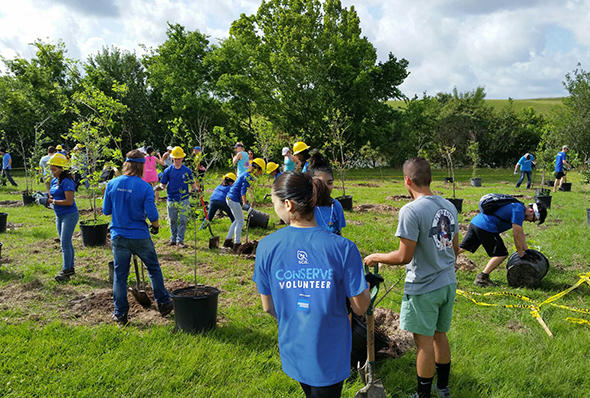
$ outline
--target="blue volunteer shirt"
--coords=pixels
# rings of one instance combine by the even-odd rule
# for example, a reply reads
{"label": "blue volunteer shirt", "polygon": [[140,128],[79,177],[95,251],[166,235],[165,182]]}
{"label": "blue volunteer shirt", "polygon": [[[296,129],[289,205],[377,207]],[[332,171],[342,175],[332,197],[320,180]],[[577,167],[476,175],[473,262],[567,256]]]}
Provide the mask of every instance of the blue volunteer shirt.
{"label": "blue volunteer shirt", "polygon": [[247,190],[255,179],[250,172],[246,172],[238,177],[238,178],[231,187],[227,195],[232,201],[236,202],[240,202],[242,196],[246,194]]}
{"label": "blue volunteer shirt", "polygon": [[471,223],[477,227],[486,231],[494,233],[501,233],[512,228],[512,224],[516,224],[522,227],[525,217],[525,206],[521,203],[510,203],[500,208],[492,215],[488,215],[481,212],[472,219]]}
{"label": "blue volunteer shirt", "polygon": [[[75,192],[75,184],[73,180],[69,178],[64,178],[60,184],[57,178],[53,178],[51,181],[50,193],[54,200],[66,200],[65,192],[70,191]],[[56,215],[59,216],[68,214],[78,212],[76,204],[74,200],[72,205],[68,206],[61,206],[54,203],[54,210]]]}
{"label": "blue volunteer shirt", "polygon": [[534,160],[534,158],[532,154],[529,155],[530,159],[526,159],[525,155],[521,157],[518,162],[518,165],[520,165],[520,170],[525,172],[530,171],[532,171],[532,163]]}
{"label": "blue volunteer shirt", "polygon": [[329,386],[350,377],[351,330],[346,307],[346,297],[358,296],[367,288],[360,254],[354,243],[340,236],[331,233],[320,227],[298,228],[287,226],[262,239],[257,248],[253,279],[260,294],[272,296],[278,322],[278,340],[283,372],[295,380],[313,386]]}
{"label": "blue volunteer shirt", "polygon": [[555,162],[555,171],[558,172],[562,172],[564,171],[563,167],[563,163],[566,159],[567,155],[565,152],[561,151],[557,154]]}
{"label": "blue volunteer shirt", "polygon": [[167,193],[168,201],[178,202],[189,197],[189,184],[193,184],[194,180],[192,171],[183,164],[178,170],[172,164],[163,171],[160,183],[167,185]]}
{"label": "blue volunteer shirt", "polygon": [[107,185],[103,201],[103,214],[108,215],[112,215],[112,220],[110,226],[111,238],[118,236],[130,239],[148,239],[150,235],[146,221],[146,217],[152,222],[158,220],[158,212],[155,203],[153,188],[140,177],[122,175],[110,181]]}
{"label": "blue volunteer shirt", "polygon": [[210,198],[210,201],[221,201],[225,203],[228,192],[231,187],[231,185],[227,185],[219,184],[215,189]]}
{"label": "blue volunteer shirt", "polygon": [[346,225],[343,209],[341,205],[338,200],[332,199],[332,206],[316,206],[314,209],[314,213],[318,226],[319,226],[333,233],[340,234],[342,230]]}
{"label": "blue volunteer shirt", "polygon": [[309,162],[306,162],[303,167],[302,169],[302,173],[305,173],[307,170]]}
{"label": "blue volunteer shirt", "polygon": [[11,169],[11,165],[9,165],[9,160],[10,162],[11,157],[9,153],[5,153],[3,156],[3,169]]}

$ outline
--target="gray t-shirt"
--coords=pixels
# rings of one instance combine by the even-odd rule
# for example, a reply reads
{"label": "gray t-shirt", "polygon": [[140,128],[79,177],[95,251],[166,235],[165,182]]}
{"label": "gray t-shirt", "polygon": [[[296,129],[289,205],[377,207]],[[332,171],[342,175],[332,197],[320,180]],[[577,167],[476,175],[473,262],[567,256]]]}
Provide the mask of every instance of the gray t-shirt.
{"label": "gray t-shirt", "polygon": [[410,263],[406,265],[405,293],[414,295],[427,293],[445,286],[456,283],[455,270],[455,256],[453,248],[453,240],[458,231],[458,215],[455,207],[447,200],[439,196],[423,196],[401,207],[396,236],[417,242],[414,256]]}

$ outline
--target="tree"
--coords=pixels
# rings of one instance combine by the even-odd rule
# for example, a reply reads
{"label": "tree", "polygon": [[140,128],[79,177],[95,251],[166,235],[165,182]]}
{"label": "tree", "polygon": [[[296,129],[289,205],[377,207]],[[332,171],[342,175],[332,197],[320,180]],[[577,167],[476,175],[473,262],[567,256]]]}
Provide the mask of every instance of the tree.
{"label": "tree", "polygon": [[570,147],[580,155],[584,162],[590,161],[590,72],[583,70],[580,63],[577,67],[574,71],[566,74],[564,84],[570,95],[564,99],[565,111],[559,116],[562,120],[559,133],[563,141],[562,145],[567,143]]}

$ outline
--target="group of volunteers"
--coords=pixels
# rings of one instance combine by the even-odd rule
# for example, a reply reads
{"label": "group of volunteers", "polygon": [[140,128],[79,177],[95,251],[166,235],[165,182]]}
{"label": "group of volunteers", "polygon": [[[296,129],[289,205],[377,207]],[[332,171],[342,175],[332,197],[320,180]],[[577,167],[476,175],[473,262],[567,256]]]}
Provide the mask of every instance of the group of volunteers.
{"label": "group of volunteers", "polygon": [[[571,165],[567,160],[567,153],[569,149],[567,145],[563,145],[561,151],[556,156],[554,164],[554,175],[555,179],[553,185],[554,193],[557,189],[562,190],[562,185],[567,182],[566,173],[567,175],[567,170],[571,169]],[[519,167],[520,169],[520,176],[516,184],[517,189],[521,185],[526,175],[527,179],[527,189],[531,188],[532,176],[532,171],[536,164],[534,156],[532,153],[525,153],[516,164],[514,170],[514,174],[517,174]]]}

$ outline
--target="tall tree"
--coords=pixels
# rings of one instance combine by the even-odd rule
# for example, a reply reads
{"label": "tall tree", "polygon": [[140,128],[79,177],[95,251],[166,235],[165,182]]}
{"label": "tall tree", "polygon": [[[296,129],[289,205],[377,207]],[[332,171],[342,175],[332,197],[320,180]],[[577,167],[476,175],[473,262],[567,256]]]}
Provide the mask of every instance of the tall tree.
{"label": "tall tree", "polygon": [[566,74],[564,84],[570,95],[564,101],[565,109],[560,118],[560,134],[565,144],[570,145],[573,150],[579,154],[584,162],[590,161],[590,72],[585,71],[579,63],[578,66],[573,72]]}

